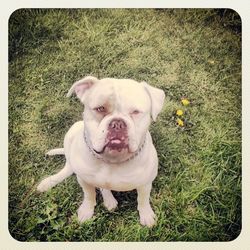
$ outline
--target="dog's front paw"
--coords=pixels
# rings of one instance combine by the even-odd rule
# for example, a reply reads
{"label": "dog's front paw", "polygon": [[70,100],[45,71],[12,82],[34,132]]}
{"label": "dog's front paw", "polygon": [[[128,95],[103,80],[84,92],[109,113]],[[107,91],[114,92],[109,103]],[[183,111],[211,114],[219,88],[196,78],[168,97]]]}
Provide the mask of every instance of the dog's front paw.
{"label": "dog's front paw", "polygon": [[90,205],[84,202],[83,202],[80,207],[79,207],[77,211],[78,215],[78,219],[81,223],[89,219],[93,216],[94,212],[94,206],[90,206]]}
{"label": "dog's front paw", "polygon": [[118,203],[116,199],[112,196],[108,196],[110,197],[106,197],[104,200],[104,206],[110,211],[112,211],[116,209]]}
{"label": "dog's front paw", "polygon": [[49,190],[50,188],[54,186],[54,184],[51,178],[52,177],[49,177],[41,181],[39,185],[37,186],[37,190],[40,192],[44,192]]}
{"label": "dog's front paw", "polygon": [[149,227],[153,227],[155,225],[156,221],[156,216],[153,211],[151,207],[149,206],[141,208],[137,209],[139,210],[140,220],[141,225]]}

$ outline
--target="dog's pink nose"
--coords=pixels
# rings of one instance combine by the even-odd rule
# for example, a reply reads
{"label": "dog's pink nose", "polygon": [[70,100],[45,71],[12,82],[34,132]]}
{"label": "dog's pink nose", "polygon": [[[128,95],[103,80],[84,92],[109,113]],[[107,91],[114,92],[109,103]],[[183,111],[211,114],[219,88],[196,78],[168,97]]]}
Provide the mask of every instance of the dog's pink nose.
{"label": "dog's pink nose", "polygon": [[109,127],[110,129],[118,132],[119,131],[124,130],[127,126],[125,122],[121,119],[115,119],[111,121],[109,125]]}

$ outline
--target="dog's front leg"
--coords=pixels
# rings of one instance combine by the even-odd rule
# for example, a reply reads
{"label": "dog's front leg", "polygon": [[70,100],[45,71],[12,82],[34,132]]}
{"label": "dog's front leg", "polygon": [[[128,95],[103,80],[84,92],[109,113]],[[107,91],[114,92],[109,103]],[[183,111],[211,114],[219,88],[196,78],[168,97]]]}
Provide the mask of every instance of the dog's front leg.
{"label": "dog's front leg", "polygon": [[110,211],[115,210],[115,207],[116,209],[118,203],[116,199],[114,197],[111,191],[111,190],[102,189],[102,187],[100,190],[102,194],[104,202],[104,206]]}
{"label": "dog's front leg", "polygon": [[94,212],[94,208],[96,204],[96,194],[95,187],[92,186],[88,184],[84,181],[78,176],[77,175],[77,179],[79,183],[83,190],[84,194],[84,198],[82,203],[77,212],[78,214],[78,220],[81,222],[83,222],[89,219],[93,216]]}
{"label": "dog's front leg", "polygon": [[150,205],[149,199],[150,197],[150,193],[152,185],[152,183],[137,188],[138,198],[137,197],[138,204],[137,208],[139,212],[140,219],[140,223],[143,225],[150,227],[152,227],[155,223],[155,215]]}

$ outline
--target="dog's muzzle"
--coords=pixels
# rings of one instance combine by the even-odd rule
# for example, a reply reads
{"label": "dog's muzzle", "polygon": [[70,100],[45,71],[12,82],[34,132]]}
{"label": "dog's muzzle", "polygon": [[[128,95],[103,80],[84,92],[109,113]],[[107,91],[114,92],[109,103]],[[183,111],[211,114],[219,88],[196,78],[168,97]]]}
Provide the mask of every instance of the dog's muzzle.
{"label": "dog's muzzle", "polygon": [[129,148],[128,147],[128,135],[127,126],[124,120],[120,119],[113,119],[110,123],[108,127],[108,131],[106,139],[105,147],[106,147],[110,150],[116,150],[119,152],[123,149]]}

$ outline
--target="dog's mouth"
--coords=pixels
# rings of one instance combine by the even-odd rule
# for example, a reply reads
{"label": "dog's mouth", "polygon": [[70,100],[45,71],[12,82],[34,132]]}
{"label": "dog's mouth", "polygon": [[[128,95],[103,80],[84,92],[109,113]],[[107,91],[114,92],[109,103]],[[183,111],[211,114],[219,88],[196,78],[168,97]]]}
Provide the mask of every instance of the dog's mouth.
{"label": "dog's mouth", "polygon": [[110,139],[107,139],[105,144],[101,151],[93,150],[98,154],[109,153],[117,153],[124,152],[124,150],[125,150],[129,151],[128,140],[127,138],[114,138]]}
{"label": "dog's mouth", "polygon": [[116,151],[120,152],[125,149],[128,149],[128,144],[127,140],[124,139],[122,140],[118,138],[115,138],[111,140],[106,144],[106,149],[110,151]]}
{"label": "dog's mouth", "polygon": [[118,155],[122,153],[128,153],[129,151],[129,138],[128,133],[126,129],[115,130],[113,129],[109,129],[106,137],[104,145],[101,151],[94,151],[98,154],[102,154],[105,153],[111,155]]}

